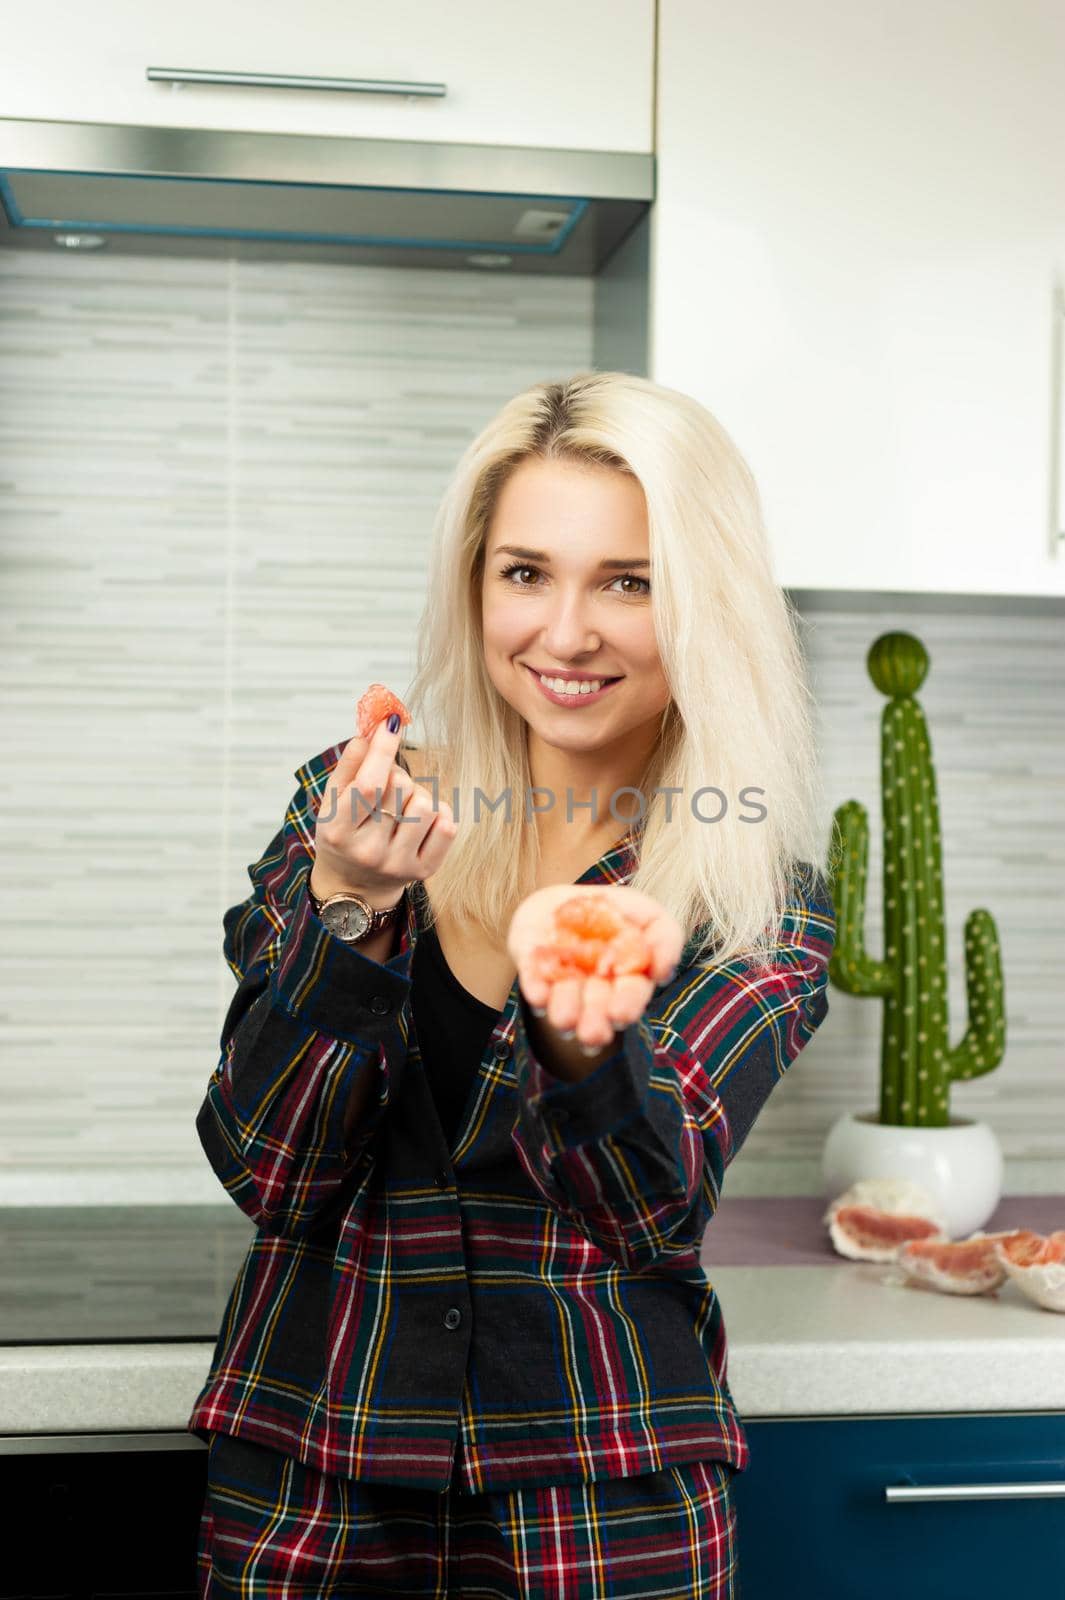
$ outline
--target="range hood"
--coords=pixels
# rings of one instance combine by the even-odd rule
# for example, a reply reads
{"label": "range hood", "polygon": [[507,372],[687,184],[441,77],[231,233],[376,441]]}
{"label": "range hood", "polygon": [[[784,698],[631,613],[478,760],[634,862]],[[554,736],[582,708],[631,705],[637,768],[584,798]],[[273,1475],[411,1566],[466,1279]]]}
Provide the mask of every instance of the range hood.
{"label": "range hood", "polygon": [[594,275],[646,213],[653,199],[654,157],[648,154],[423,142],[0,118],[0,247],[15,249],[93,248],[119,254],[193,255],[443,268],[498,267],[520,272]]}

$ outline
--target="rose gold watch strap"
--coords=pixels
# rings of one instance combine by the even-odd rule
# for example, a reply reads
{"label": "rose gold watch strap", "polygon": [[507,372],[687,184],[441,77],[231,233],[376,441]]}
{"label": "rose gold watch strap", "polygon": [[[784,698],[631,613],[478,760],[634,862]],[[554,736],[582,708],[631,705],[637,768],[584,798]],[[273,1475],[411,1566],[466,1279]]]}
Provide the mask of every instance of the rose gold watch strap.
{"label": "rose gold watch strap", "polygon": [[403,907],[406,890],[405,889],[398,902],[393,907],[374,912],[368,932],[368,936],[393,925],[398,919]]}

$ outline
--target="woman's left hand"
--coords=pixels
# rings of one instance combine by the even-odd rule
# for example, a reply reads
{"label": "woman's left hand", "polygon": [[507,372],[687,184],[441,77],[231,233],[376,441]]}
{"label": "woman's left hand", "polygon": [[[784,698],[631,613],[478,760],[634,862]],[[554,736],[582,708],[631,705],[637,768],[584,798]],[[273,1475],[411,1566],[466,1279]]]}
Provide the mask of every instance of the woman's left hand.
{"label": "woman's left hand", "polygon": [[[566,1037],[575,1035],[580,1044],[600,1049],[613,1042],[614,1034],[641,1016],[657,984],[665,983],[675,970],[684,946],[684,933],[676,919],[654,898],[627,885],[562,885],[547,886],[530,894],[519,905],[512,918],[507,937],[507,949],[516,967],[521,993],[537,1015],[546,1015],[548,1023]],[[621,915],[639,928],[652,953],[652,975],[630,974],[611,979],[592,976],[547,981],[535,974],[530,952],[537,946],[555,942],[554,911],[561,902],[589,894],[604,899]]]}

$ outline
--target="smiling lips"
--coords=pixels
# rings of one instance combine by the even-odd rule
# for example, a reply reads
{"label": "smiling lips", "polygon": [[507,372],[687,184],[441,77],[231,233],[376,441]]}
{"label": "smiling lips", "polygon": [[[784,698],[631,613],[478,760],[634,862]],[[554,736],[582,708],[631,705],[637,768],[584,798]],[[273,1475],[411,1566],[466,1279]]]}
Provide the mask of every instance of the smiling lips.
{"label": "smiling lips", "polygon": [[[539,673],[531,667],[527,667],[541,692],[552,703],[565,706],[577,706],[597,702],[613,688],[620,678],[599,680],[601,687],[593,691],[577,688],[561,692],[554,688],[550,688],[543,681]],[[555,679],[556,683],[561,680]]]}
{"label": "smiling lips", "polygon": [[547,669],[538,669],[530,665],[530,669],[549,683],[560,681],[567,687],[571,682],[579,685],[596,683],[601,684],[615,680],[619,675],[613,675],[598,673],[574,673],[566,671],[554,671]]}

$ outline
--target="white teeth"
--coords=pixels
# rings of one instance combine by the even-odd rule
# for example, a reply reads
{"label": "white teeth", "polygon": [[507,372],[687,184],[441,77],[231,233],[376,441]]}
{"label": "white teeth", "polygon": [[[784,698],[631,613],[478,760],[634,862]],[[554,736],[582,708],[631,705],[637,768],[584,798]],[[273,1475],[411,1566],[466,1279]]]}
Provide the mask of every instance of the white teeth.
{"label": "white teeth", "polygon": [[558,679],[551,679],[538,674],[541,682],[555,692],[573,696],[597,692],[607,680],[593,680],[585,682],[577,682]]}

